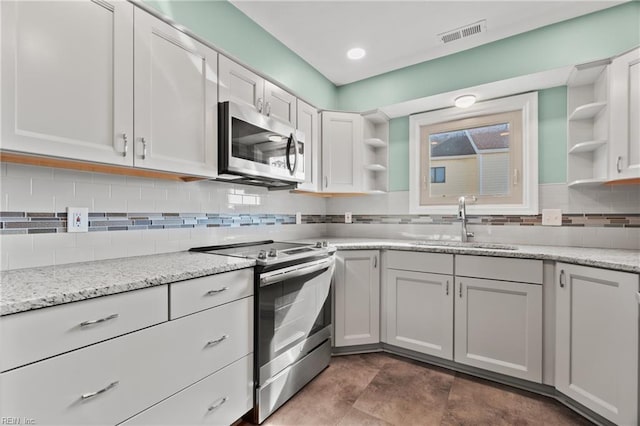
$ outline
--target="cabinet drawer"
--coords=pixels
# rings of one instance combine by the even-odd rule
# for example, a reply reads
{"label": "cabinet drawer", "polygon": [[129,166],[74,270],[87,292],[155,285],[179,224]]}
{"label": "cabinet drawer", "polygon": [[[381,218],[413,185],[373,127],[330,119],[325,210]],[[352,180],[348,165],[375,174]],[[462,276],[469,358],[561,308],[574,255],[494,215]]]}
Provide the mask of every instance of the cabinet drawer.
{"label": "cabinet drawer", "polygon": [[[33,418],[40,424],[61,424],[74,425],[97,424],[117,424],[209,375],[251,352],[253,340],[253,297],[244,299],[177,320],[168,322],[0,374],[0,399],[4,416]],[[206,344],[210,341],[219,339],[222,335],[229,336],[218,343]],[[104,390],[92,397],[83,399],[82,395]]]}
{"label": "cabinet drawer", "polygon": [[405,251],[389,251],[387,254],[387,268],[423,272],[437,273],[442,274],[453,274],[453,255],[437,253],[429,253]]}
{"label": "cabinet drawer", "polygon": [[529,283],[542,284],[543,264],[541,260],[522,259],[512,258],[503,258],[480,256],[456,255],[456,266],[455,275],[458,276],[483,278],[507,281],[525,282]]}
{"label": "cabinet drawer", "polygon": [[187,424],[191,425],[202,424],[231,424],[252,408],[253,404],[253,395],[252,354],[243,358],[202,380],[155,406],[126,421],[123,425],[170,425]]}
{"label": "cabinet drawer", "polygon": [[253,269],[244,269],[235,271],[198,278],[170,284],[170,318],[173,319],[249,296],[253,294]]}
{"label": "cabinet drawer", "polygon": [[0,317],[0,334],[2,338],[3,353],[0,362],[2,372],[23,365],[159,323],[168,320],[168,291],[166,285],[118,294]]}

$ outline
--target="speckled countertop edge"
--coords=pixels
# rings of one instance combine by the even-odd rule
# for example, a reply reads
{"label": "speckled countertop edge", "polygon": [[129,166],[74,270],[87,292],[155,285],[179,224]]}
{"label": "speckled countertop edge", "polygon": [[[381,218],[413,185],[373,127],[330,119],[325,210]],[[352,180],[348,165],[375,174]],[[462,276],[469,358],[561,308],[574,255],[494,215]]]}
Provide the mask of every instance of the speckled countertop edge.
{"label": "speckled countertop edge", "polygon": [[109,295],[211,275],[255,266],[255,260],[225,256],[187,252],[172,253],[142,256],[34,268],[0,271],[0,316]]}
{"label": "speckled countertop edge", "polygon": [[[255,266],[255,260],[208,254],[185,252],[171,253],[33,268],[4,271],[0,272],[0,316],[144,288]],[[328,238],[328,242],[341,250],[373,249],[378,250],[402,250],[441,253],[550,260],[640,274],[640,250],[628,250],[551,246],[514,245],[518,250],[507,250],[444,246],[431,246],[408,240],[337,238]]]}
{"label": "speckled countertop edge", "polygon": [[342,238],[330,238],[326,240],[340,250],[370,249],[389,250],[400,250],[469,255],[550,260],[574,264],[608,269],[626,272],[640,273],[640,251],[634,250],[591,248],[556,246],[540,246],[509,244],[504,245],[516,247],[518,250],[508,250],[447,246],[428,245],[409,240],[363,239]]}

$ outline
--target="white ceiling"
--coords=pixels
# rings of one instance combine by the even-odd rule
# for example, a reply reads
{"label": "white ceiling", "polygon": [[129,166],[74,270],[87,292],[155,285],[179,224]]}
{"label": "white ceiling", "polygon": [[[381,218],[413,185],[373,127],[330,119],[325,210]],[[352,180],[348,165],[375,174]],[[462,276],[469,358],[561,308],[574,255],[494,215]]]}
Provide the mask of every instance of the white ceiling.
{"label": "white ceiling", "polygon": [[[356,1],[306,0],[230,0],[235,6],[337,85],[345,84],[428,60],[447,55],[537,28],[613,6],[625,2],[616,0],[530,1],[525,0],[497,1],[470,0],[464,1],[449,0],[445,1],[364,0]],[[486,32],[443,45],[437,35],[478,21],[486,19]],[[355,46],[366,48],[367,56],[357,62],[346,59],[346,51]]]}

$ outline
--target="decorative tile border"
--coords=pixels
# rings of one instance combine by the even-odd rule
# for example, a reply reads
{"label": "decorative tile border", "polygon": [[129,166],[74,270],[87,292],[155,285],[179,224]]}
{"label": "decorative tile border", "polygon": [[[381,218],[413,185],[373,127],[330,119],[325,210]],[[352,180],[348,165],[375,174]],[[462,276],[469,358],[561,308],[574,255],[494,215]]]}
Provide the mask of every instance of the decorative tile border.
{"label": "decorative tile border", "polygon": [[[228,214],[206,213],[89,213],[89,232],[184,228],[230,227],[255,226],[286,225],[295,225],[295,215],[285,214]],[[66,233],[67,212],[57,213],[24,212],[0,212],[0,234]],[[562,226],[577,227],[593,227],[640,228],[640,214],[564,214],[562,218]],[[352,215],[353,224],[378,224],[445,225],[456,223],[458,219],[452,215]],[[542,215],[522,216],[493,215],[469,217],[469,223],[496,226],[541,226]],[[302,215],[302,224],[344,224],[344,215]]]}

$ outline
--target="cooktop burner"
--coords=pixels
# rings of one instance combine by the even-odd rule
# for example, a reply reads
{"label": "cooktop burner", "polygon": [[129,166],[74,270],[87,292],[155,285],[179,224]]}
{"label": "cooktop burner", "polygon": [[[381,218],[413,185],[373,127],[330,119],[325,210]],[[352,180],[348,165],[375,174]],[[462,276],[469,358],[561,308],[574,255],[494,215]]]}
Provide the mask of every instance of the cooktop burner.
{"label": "cooktop burner", "polygon": [[318,241],[314,244],[282,242],[275,242],[271,240],[254,242],[192,248],[190,251],[255,259],[259,265],[269,265],[296,260],[323,254],[332,254],[336,249],[332,247],[328,247],[327,243]]}

